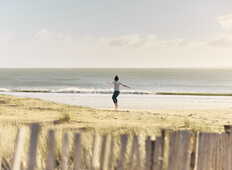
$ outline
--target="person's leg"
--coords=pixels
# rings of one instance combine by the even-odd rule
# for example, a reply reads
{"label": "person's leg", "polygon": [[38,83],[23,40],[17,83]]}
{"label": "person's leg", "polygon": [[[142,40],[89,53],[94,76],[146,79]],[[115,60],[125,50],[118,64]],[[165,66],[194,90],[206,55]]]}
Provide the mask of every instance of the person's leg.
{"label": "person's leg", "polygon": [[116,109],[117,98],[116,97],[116,92],[114,92],[112,96],[113,103],[114,103]]}
{"label": "person's leg", "polygon": [[120,92],[118,91],[116,91],[115,98],[115,108],[117,111],[118,107],[118,102],[117,97],[118,97]]}
{"label": "person's leg", "polygon": [[118,102],[117,98],[119,94],[119,91],[115,91],[112,97],[115,107],[116,110],[118,107]]}

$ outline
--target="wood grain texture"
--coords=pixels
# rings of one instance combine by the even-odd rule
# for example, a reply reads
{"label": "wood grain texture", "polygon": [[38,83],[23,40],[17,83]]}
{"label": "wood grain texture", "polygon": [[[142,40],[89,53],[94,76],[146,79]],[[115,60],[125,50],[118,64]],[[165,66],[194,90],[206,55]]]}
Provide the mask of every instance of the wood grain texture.
{"label": "wood grain texture", "polygon": [[30,127],[31,132],[30,133],[30,142],[29,146],[28,159],[27,165],[28,165],[27,169],[30,170],[34,170],[36,168],[37,164],[37,159],[36,161],[37,155],[37,151],[38,139],[40,128],[39,124],[32,124]]}
{"label": "wood grain texture", "polygon": [[18,132],[16,140],[16,145],[14,154],[13,163],[12,170],[20,170],[21,163],[24,146],[25,138],[25,127],[24,129],[23,127],[19,129]]}
{"label": "wood grain texture", "polygon": [[69,150],[69,137],[68,133],[64,133],[62,139],[62,147],[61,162],[61,170],[68,170],[68,166]]}
{"label": "wood grain texture", "polygon": [[175,131],[177,132],[172,132],[170,135],[169,145],[168,164],[168,170],[190,170],[191,168],[190,164],[191,160],[191,154],[190,150],[191,146],[191,137],[192,135],[190,131]]}
{"label": "wood grain texture", "polygon": [[120,170],[124,170],[125,166],[125,159],[127,148],[128,139],[128,135],[123,135],[120,137],[121,145],[120,150],[118,163],[117,164],[117,168],[115,169]]}
{"label": "wood grain texture", "polygon": [[54,170],[55,168],[55,162],[56,156],[55,151],[56,143],[55,138],[55,134],[54,130],[49,130],[48,133],[47,148],[47,155],[46,166],[46,170]]}
{"label": "wood grain texture", "polygon": [[81,170],[81,135],[80,133],[76,133],[74,139],[74,170]]}
{"label": "wood grain texture", "polygon": [[164,138],[160,137],[157,137],[154,144],[153,151],[152,167],[151,169],[154,170],[162,170],[163,156]]}

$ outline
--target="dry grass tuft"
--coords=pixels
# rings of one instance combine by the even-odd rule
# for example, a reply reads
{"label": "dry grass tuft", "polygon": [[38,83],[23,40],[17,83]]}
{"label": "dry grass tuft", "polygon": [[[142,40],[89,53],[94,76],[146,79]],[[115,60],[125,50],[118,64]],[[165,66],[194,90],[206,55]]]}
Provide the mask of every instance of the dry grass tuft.
{"label": "dry grass tuft", "polygon": [[53,121],[54,124],[56,124],[69,123],[71,120],[71,115],[68,113],[64,113],[60,119],[56,120]]}

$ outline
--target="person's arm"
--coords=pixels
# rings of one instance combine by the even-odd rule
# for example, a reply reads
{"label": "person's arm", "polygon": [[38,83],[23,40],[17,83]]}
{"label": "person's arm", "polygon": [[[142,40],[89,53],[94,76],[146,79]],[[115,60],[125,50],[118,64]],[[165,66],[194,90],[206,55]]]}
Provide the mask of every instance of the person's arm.
{"label": "person's arm", "polygon": [[130,87],[124,84],[121,83],[119,84],[127,88],[131,88]]}

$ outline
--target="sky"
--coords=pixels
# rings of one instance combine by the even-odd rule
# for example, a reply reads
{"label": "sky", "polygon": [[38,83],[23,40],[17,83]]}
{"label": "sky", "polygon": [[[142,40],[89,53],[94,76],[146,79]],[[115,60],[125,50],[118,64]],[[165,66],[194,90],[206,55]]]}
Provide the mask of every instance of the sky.
{"label": "sky", "polygon": [[35,1],[29,0],[8,0],[10,1],[0,1],[0,68],[32,68],[36,67],[42,68],[63,67],[61,68],[98,67],[130,67],[134,68],[173,67],[232,67],[232,0],[100,0],[39,0]]}

